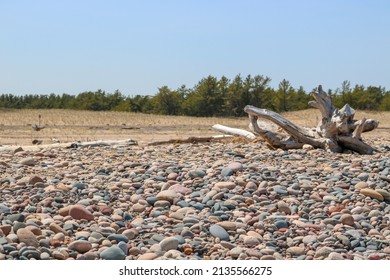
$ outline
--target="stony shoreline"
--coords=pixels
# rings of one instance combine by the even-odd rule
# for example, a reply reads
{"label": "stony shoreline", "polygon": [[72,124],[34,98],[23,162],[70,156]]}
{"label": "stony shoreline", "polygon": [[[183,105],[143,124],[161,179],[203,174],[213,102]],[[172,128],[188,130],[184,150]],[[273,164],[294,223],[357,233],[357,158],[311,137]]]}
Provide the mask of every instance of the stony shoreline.
{"label": "stony shoreline", "polygon": [[150,147],[109,147],[49,150],[37,152],[20,151],[0,154],[0,260],[15,259],[79,259],[125,259],[134,260],[157,259],[254,259],[268,260],[279,259],[390,259],[390,152],[387,146],[380,147],[380,153],[370,156],[351,154],[334,154],[319,150],[305,150],[275,151],[264,148],[261,143],[214,143],[210,144],[188,144]]}

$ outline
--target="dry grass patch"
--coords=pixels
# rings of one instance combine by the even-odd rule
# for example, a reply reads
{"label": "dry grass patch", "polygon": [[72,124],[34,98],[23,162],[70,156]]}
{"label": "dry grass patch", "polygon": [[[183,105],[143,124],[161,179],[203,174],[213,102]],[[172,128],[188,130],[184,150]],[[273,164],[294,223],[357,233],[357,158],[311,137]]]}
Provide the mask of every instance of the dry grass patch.
{"label": "dry grass patch", "polygon": [[[104,139],[113,139],[118,140],[131,138],[143,144],[153,141],[159,141],[177,138],[181,139],[193,136],[207,136],[219,134],[211,129],[212,125],[219,123],[224,125],[248,130],[249,118],[200,118],[184,116],[167,116],[121,112],[103,112],[60,110],[0,110],[0,145],[30,145],[33,139],[41,139],[47,145],[57,140],[61,142],[82,141],[88,141]],[[356,118],[360,119],[364,116],[380,120],[379,129],[366,134],[365,137],[376,139],[390,139],[390,112],[357,112]],[[288,119],[297,124],[309,127],[316,126],[320,116],[318,110],[310,109],[296,112],[290,112],[283,114]],[[40,131],[34,131],[31,126],[38,123],[39,115],[41,115],[41,124],[46,128]]]}

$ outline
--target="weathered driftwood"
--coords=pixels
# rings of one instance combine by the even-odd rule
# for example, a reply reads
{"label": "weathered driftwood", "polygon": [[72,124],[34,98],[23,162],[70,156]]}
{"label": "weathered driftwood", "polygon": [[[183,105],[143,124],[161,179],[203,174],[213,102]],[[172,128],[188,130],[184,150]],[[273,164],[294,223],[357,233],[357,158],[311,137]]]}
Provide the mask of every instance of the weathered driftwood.
{"label": "weathered driftwood", "polygon": [[86,142],[77,142],[57,143],[40,145],[26,146],[16,146],[10,145],[4,146],[0,146],[0,151],[14,151],[21,148],[22,150],[31,151],[38,151],[43,149],[62,148],[74,148],[85,147],[108,146],[122,146],[137,145],[137,142],[131,139],[125,140],[102,140]]}
{"label": "weathered driftwood", "polygon": [[70,148],[87,147],[106,146],[125,146],[136,145],[138,144],[137,141],[130,139],[126,139],[128,140],[102,140],[86,142],[74,142],[68,147]]}
{"label": "weathered driftwood", "polygon": [[224,133],[226,134],[239,136],[243,136],[250,139],[255,139],[256,137],[256,135],[251,132],[242,129],[234,128],[218,124],[216,124],[212,126],[213,129]]}
{"label": "weathered driftwood", "polygon": [[[379,121],[371,119],[354,120],[355,111],[347,104],[340,110],[334,107],[331,96],[323,91],[321,85],[311,93],[315,100],[308,103],[321,111],[322,118],[316,129],[310,129],[296,125],[289,121],[279,114],[269,110],[257,108],[249,105],[243,109],[249,116],[251,124],[250,126],[256,135],[261,136],[271,147],[284,149],[301,148],[304,144],[308,144],[314,147],[329,150],[335,152],[341,152],[346,149],[352,150],[361,154],[372,154],[375,149],[362,141],[361,134],[377,128]],[[284,132],[277,131],[273,128],[269,129],[260,126],[258,118],[267,120],[275,124],[284,130]]]}
{"label": "weathered driftwood", "polygon": [[193,143],[203,143],[207,142],[218,141],[234,137],[231,135],[215,135],[217,136],[201,137],[191,137],[183,139],[174,139],[158,141],[151,142],[146,145],[151,146],[152,146],[168,144],[174,144]]}

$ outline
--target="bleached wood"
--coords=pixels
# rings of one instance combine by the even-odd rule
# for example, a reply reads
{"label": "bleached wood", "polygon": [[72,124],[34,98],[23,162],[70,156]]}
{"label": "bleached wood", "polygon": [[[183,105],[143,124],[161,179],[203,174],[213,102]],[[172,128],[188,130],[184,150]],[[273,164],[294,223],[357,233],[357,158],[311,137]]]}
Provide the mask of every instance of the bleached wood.
{"label": "bleached wood", "polygon": [[[322,118],[316,129],[310,129],[299,126],[289,121],[279,114],[269,110],[257,108],[248,104],[243,110],[249,115],[250,121],[250,127],[255,134],[263,138],[271,147],[285,149],[300,148],[305,144],[309,144],[315,148],[319,148],[335,152],[342,152],[345,148],[363,154],[371,154],[376,150],[362,141],[361,136],[363,132],[370,131],[378,127],[379,121],[370,119],[358,121],[354,120],[355,110],[347,104],[342,108],[338,109],[334,107],[331,96],[323,90],[321,85],[311,93],[315,100],[308,103],[320,111]],[[284,134],[278,131],[273,127],[268,128],[260,127],[258,117],[270,121],[280,127],[291,137],[287,139]]]}
{"label": "bleached wood", "polygon": [[218,124],[216,124],[212,126],[213,129],[224,133],[226,134],[239,136],[243,136],[250,139],[255,139],[256,137],[253,133],[242,129],[234,128]]}
{"label": "bleached wood", "polygon": [[122,146],[137,145],[137,142],[131,139],[125,140],[102,140],[86,142],[76,142],[58,143],[38,145],[16,146],[14,145],[0,146],[0,151],[13,151],[19,148],[28,151],[39,151],[45,149],[68,148],[88,147],[105,146]]}

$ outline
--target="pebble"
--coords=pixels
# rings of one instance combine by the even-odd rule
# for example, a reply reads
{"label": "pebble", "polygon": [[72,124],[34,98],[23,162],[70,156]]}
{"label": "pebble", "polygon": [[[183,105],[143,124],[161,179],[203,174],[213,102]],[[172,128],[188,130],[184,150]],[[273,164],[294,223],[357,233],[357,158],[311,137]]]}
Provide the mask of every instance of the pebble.
{"label": "pebble", "polygon": [[227,168],[223,168],[221,172],[221,175],[224,176],[230,176],[234,174],[234,171],[232,169],[225,167]]}
{"label": "pebble", "polygon": [[7,220],[11,221],[12,222],[24,222],[25,220],[25,215],[23,214],[19,214],[19,213],[17,214],[12,214],[7,216]]}
{"label": "pebble", "polygon": [[[2,221],[0,227],[0,259],[76,259],[80,260],[109,259],[250,259],[254,260],[293,259],[390,259],[390,249],[383,241],[389,239],[390,233],[388,226],[390,212],[389,199],[390,151],[377,152],[371,156],[328,153],[321,150],[269,150],[261,143],[222,143],[173,144],[164,146],[92,147],[88,149],[44,150],[39,152],[3,153],[0,168],[5,171],[0,181],[0,214]],[[34,158],[34,166],[20,164],[21,159]]]}
{"label": "pebble", "polygon": [[6,236],[11,232],[12,226],[8,224],[4,224],[6,225],[0,225],[0,231],[3,232],[4,235]]}
{"label": "pebble", "polygon": [[54,250],[52,254],[53,258],[59,260],[64,260],[66,259],[65,255],[58,251],[59,250]]}
{"label": "pebble", "polygon": [[198,170],[193,170],[189,172],[189,176],[192,178],[202,178],[206,176],[206,174],[203,170],[197,169]]}
{"label": "pebble", "polygon": [[383,201],[384,199],[382,195],[376,191],[368,188],[365,188],[360,190],[360,193],[366,196],[379,200],[379,201]]}
{"label": "pebble", "polygon": [[177,249],[179,244],[179,240],[175,237],[167,237],[169,238],[164,238],[159,244],[161,248],[161,252],[162,251],[176,250]]}
{"label": "pebble", "polygon": [[153,260],[157,258],[159,256],[155,253],[145,253],[143,254],[136,259],[138,260]]}
{"label": "pebble", "polygon": [[313,243],[317,242],[318,238],[316,235],[307,235],[303,237],[302,242],[307,245],[309,244],[313,244]]}
{"label": "pebble", "polygon": [[124,260],[126,256],[122,249],[117,246],[118,245],[114,245],[104,250],[100,253],[100,257],[104,260]]}
{"label": "pebble", "polygon": [[375,191],[381,195],[382,195],[383,199],[386,201],[390,201],[390,192],[387,191],[382,189],[375,189]]}
{"label": "pebble", "polygon": [[305,254],[305,248],[303,247],[295,246],[291,246],[293,247],[289,247],[286,251],[293,256],[300,256]]}
{"label": "pebble", "polygon": [[221,189],[222,189],[226,188],[230,190],[235,188],[236,186],[237,185],[233,182],[218,182],[216,183],[215,183],[214,187]]}
{"label": "pebble", "polygon": [[175,198],[177,198],[177,193],[175,191],[171,190],[166,190],[158,193],[156,197],[157,197],[157,200],[164,200],[168,201],[172,204]]}
{"label": "pebble", "polygon": [[345,225],[352,226],[354,225],[354,219],[352,215],[348,214],[342,214],[340,218],[340,222]]}
{"label": "pebble", "polygon": [[32,232],[25,228],[19,228],[17,232],[17,237],[19,241],[24,243],[28,246],[32,246],[36,248],[40,247],[38,241],[36,237]]}
{"label": "pebble", "polygon": [[222,221],[224,222],[219,222],[215,224],[219,226],[220,226],[226,230],[230,230],[235,231],[237,228],[237,224],[234,222],[226,221]]}
{"label": "pebble", "polygon": [[254,247],[260,244],[260,243],[259,239],[253,236],[245,236],[243,241],[244,245],[246,245],[248,247]]}
{"label": "pebble", "polygon": [[222,227],[218,225],[214,224],[210,226],[210,232],[212,236],[217,237],[222,240],[228,241],[229,239],[229,235],[227,231]]}
{"label": "pebble", "polygon": [[288,215],[291,214],[291,210],[288,205],[288,204],[283,201],[279,201],[277,204],[277,209],[278,207],[279,211],[283,212]]}
{"label": "pebble", "polygon": [[11,209],[5,205],[0,203],[0,214],[6,214],[11,213]]}
{"label": "pebble", "polygon": [[357,190],[361,190],[367,188],[368,188],[368,184],[365,182],[359,182],[355,184],[355,189]]}
{"label": "pebble", "polygon": [[87,252],[92,249],[92,245],[89,241],[81,240],[76,240],[69,244],[68,248],[71,250],[78,251],[76,252],[83,253]]}
{"label": "pebble", "polygon": [[107,239],[110,240],[114,240],[119,243],[120,242],[128,243],[129,239],[126,235],[122,234],[110,234],[112,235],[108,235]]}
{"label": "pebble", "polygon": [[274,186],[273,188],[275,192],[282,195],[286,195],[288,194],[287,189],[286,187],[282,186]]}
{"label": "pebble", "polygon": [[19,161],[20,164],[28,166],[32,166],[36,165],[36,162],[34,158],[32,157],[26,157],[28,158],[24,158]]}
{"label": "pebble", "polygon": [[314,257],[315,258],[324,258],[328,257],[328,256],[333,250],[332,248],[328,247],[322,247],[316,251]]}
{"label": "pebble", "polygon": [[230,251],[230,256],[231,254],[232,258],[237,259],[240,255],[241,254],[244,252],[244,248],[240,247],[234,247],[236,248],[232,248]]}
{"label": "pebble", "polygon": [[243,165],[239,162],[232,162],[228,164],[227,168],[228,168],[234,172],[241,171],[243,169]]}
{"label": "pebble", "polygon": [[336,252],[332,252],[328,255],[327,259],[332,260],[344,260],[344,256],[343,258],[342,254]]}
{"label": "pebble", "polygon": [[83,219],[89,221],[90,221],[94,219],[94,217],[91,212],[81,205],[73,205],[69,210],[69,215],[73,218],[77,220],[79,220]]}
{"label": "pebble", "polygon": [[279,229],[284,228],[288,228],[288,223],[284,220],[279,220],[275,221],[274,225]]}
{"label": "pebble", "polygon": [[40,255],[40,259],[43,260],[50,260],[50,254],[46,252],[42,252]]}

